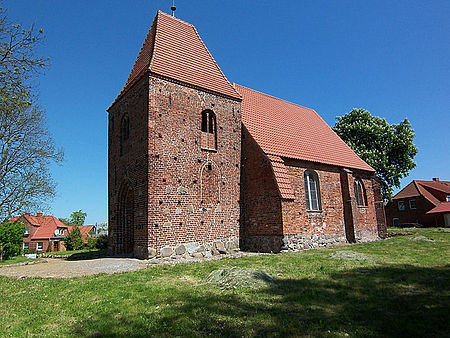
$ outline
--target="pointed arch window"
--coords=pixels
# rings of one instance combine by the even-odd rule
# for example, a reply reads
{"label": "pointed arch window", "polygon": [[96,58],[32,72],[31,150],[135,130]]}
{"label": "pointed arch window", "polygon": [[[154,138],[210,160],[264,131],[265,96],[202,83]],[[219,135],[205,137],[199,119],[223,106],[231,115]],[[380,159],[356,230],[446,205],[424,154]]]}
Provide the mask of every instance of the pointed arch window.
{"label": "pointed arch window", "polygon": [[125,142],[129,139],[129,118],[127,114],[126,114],[122,117],[120,127],[120,155],[123,155],[124,151],[124,146]]}
{"label": "pointed arch window", "polygon": [[217,131],[216,116],[212,110],[205,110],[202,112],[201,135],[201,148],[209,150],[217,150]]}
{"label": "pointed arch window", "polygon": [[363,184],[361,180],[359,179],[358,179],[354,181],[354,192],[357,205],[358,206],[367,206],[367,201],[365,189]]}
{"label": "pointed arch window", "polygon": [[321,209],[321,200],[319,182],[318,176],[316,172],[311,170],[307,170],[304,174],[305,193],[305,197],[307,210],[320,211]]}

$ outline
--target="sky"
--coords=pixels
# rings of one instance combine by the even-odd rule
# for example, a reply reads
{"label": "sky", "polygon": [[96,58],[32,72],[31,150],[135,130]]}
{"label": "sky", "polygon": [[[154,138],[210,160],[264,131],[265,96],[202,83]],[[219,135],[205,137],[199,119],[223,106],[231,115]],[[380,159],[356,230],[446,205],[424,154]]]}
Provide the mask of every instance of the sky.
{"label": "sky", "polygon": [[[407,117],[416,133],[415,142],[419,152],[415,159],[417,166],[402,182],[402,188],[413,179],[430,179],[434,177],[450,181],[450,1],[315,1],[176,0],[176,16],[194,25],[228,80],[316,110],[331,127],[336,123],[336,116],[341,116],[356,108],[363,108],[391,123],[398,123]],[[46,40],[39,50],[40,54],[51,58],[51,67],[38,79],[39,103],[46,111],[48,126],[57,146],[64,148],[65,160],[61,165],[53,165],[50,170],[57,184],[57,195],[47,212],[59,217],[68,217],[71,212],[80,209],[87,213],[86,225],[107,220],[107,109],[123,87],[158,9],[170,13],[171,0],[136,0],[130,1],[96,0],[63,1],[57,0],[3,0],[11,21],[44,29]]]}

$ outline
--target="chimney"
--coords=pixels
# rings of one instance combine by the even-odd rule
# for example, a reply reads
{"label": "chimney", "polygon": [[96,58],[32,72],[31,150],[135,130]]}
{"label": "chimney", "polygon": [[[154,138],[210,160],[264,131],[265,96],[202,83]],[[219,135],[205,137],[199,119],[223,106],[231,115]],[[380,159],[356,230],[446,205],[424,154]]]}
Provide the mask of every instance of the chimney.
{"label": "chimney", "polygon": [[38,217],[42,217],[44,215],[40,212],[39,212],[35,215]]}
{"label": "chimney", "polygon": [[434,181],[439,182],[439,178],[437,177],[431,179]]}

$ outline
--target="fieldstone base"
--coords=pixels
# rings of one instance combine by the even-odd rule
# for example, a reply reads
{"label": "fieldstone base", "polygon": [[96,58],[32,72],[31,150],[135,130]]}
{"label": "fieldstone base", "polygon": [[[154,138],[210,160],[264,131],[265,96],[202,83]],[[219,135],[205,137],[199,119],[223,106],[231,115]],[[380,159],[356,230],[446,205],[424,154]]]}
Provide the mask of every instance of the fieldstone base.
{"label": "fieldstone base", "polygon": [[313,235],[284,235],[283,240],[282,239],[283,244],[282,251],[293,251],[309,249],[324,247],[341,243],[347,243],[346,237],[339,234],[317,234]]}
{"label": "fieldstone base", "polygon": [[186,243],[182,243],[178,245],[174,246],[167,246],[160,249],[158,254],[155,253],[154,255],[147,257],[149,258],[154,257],[158,258],[160,257],[165,258],[170,257],[175,259],[181,257],[195,257],[193,258],[211,257],[214,255],[226,254],[234,252],[239,250],[239,240],[236,236],[231,238],[205,243],[192,242]]}

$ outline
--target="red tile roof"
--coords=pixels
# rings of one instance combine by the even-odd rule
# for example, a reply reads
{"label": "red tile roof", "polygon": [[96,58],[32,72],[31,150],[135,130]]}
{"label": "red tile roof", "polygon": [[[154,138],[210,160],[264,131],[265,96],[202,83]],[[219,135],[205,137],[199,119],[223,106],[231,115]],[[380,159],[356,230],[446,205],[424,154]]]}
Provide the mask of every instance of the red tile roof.
{"label": "red tile roof", "polygon": [[45,215],[39,214],[35,215],[27,214],[23,214],[25,215],[13,217],[10,221],[12,222],[24,220],[25,225],[29,224],[38,228],[30,238],[31,239],[48,239],[53,237],[54,233],[57,228],[67,229],[68,227],[57,218],[53,216],[49,215]]}
{"label": "red tile roof", "polygon": [[374,170],[351,150],[314,110],[297,105],[271,96],[239,85],[233,84],[242,97],[242,120],[247,129],[266,154],[344,167],[364,170],[373,172]]}
{"label": "red tile roof", "polygon": [[437,197],[433,195],[433,190],[446,194],[450,194],[450,182],[446,181],[432,181],[418,180],[414,180],[404,188],[393,197],[393,199],[401,199],[418,196],[422,196],[428,200],[431,203],[436,206],[441,202]]}
{"label": "red tile roof", "polygon": [[269,160],[270,159],[277,184],[282,198],[289,199],[295,199],[293,187],[292,188],[288,173],[283,161],[279,156],[268,155]]}
{"label": "red tile roof", "polygon": [[435,207],[429,211],[428,210],[427,214],[438,213],[450,213],[450,202],[441,202]]}
{"label": "red tile roof", "polygon": [[124,87],[114,102],[118,100],[146,71],[198,88],[240,100],[240,96],[226,78],[203,42],[194,26],[160,11],[158,11],[137,58],[127,81]]}

